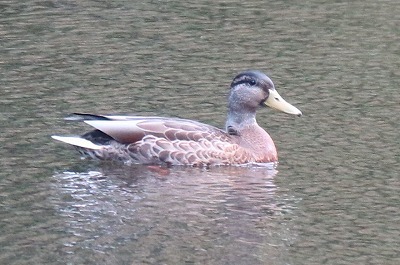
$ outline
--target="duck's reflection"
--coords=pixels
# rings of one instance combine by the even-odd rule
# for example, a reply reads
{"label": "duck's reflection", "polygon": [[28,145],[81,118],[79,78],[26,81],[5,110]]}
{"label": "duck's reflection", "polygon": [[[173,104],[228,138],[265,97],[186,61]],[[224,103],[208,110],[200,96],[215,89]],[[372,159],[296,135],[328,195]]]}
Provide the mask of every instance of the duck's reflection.
{"label": "duck's reflection", "polygon": [[[288,237],[287,226],[281,222],[292,206],[279,194],[279,190],[273,181],[277,172],[274,168],[258,167],[221,167],[209,169],[189,168],[171,168],[161,174],[152,168],[144,166],[135,166],[120,168],[111,167],[102,167],[101,171],[92,171],[83,173],[67,172],[55,174],[54,189],[58,190],[53,201],[58,211],[65,219],[66,231],[71,234],[70,241],[65,243],[65,251],[72,253],[84,249],[99,258],[98,253],[128,251],[128,259],[164,261],[173,261],[180,257],[186,256],[195,261],[202,261],[206,252],[208,260],[216,262],[224,257],[228,261],[240,255],[242,260],[254,264],[260,263],[268,256],[282,257]],[[102,258],[107,259],[107,255]]]}

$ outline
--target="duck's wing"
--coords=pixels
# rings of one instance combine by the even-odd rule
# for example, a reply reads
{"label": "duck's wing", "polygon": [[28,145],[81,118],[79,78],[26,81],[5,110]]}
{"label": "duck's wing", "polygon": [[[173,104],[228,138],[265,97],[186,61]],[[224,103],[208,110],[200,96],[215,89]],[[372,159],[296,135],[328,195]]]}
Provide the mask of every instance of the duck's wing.
{"label": "duck's wing", "polygon": [[69,120],[81,120],[102,132],[108,135],[117,141],[124,144],[128,144],[136,142],[140,140],[147,135],[152,135],[156,137],[163,138],[169,141],[181,140],[192,141],[199,141],[200,139],[211,140],[219,140],[225,142],[233,142],[233,138],[224,131],[213,126],[186,119],[158,117],[132,116],[103,116],[87,114],[74,114],[73,118],[66,118]]}

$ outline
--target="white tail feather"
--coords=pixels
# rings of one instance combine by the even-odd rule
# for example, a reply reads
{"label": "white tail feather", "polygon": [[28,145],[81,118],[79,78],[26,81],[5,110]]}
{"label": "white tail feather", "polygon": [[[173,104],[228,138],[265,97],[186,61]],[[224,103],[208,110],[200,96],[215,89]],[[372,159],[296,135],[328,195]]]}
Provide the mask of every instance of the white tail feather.
{"label": "white tail feather", "polygon": [[69,144],[76,146],[94,150],[97,150],[102,148],[102,146],[94,144],[88,140],[75,136],[51,136],[53,139]]}

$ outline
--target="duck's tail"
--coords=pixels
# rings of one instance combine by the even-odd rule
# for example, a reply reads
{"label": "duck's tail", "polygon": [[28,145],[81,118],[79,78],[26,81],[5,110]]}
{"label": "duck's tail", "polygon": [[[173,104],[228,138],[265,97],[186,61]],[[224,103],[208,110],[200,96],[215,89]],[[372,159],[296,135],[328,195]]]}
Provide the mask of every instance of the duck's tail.
{"label": "duck's tail", "polygon": [[86,139],[82,138],[78,136],[59,136],[53,135],[52,138],[59,141],[72,145],[79,147],[80,147],[93,150],[98,150],[103,148],[103,146],[102,145],[98,145]]}

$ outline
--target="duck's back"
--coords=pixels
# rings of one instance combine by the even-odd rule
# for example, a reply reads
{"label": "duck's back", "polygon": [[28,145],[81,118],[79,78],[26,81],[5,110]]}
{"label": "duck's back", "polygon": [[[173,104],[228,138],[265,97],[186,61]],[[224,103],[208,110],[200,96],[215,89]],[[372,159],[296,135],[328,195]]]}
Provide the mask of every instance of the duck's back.
{"label": "duck's back", "polygon": [[[224,131],[215,127],[195,121],[183,119],[158,117],[122,116],[112,116],[82,115],[78,114],[68,120],[81,120],[97,129],[79,137],[97,146],[95,147],[82,145],[78,138],[75,145],[71,138],[67,142],[79,147],[80,152],[88,156],[104,160],[116,160],[128,163],[187,165],[210,165],[239,164],[248,162],[249,156],[240,151],[238,138],[228,134]],[[62,136],[55,139],[63,141]]]}

